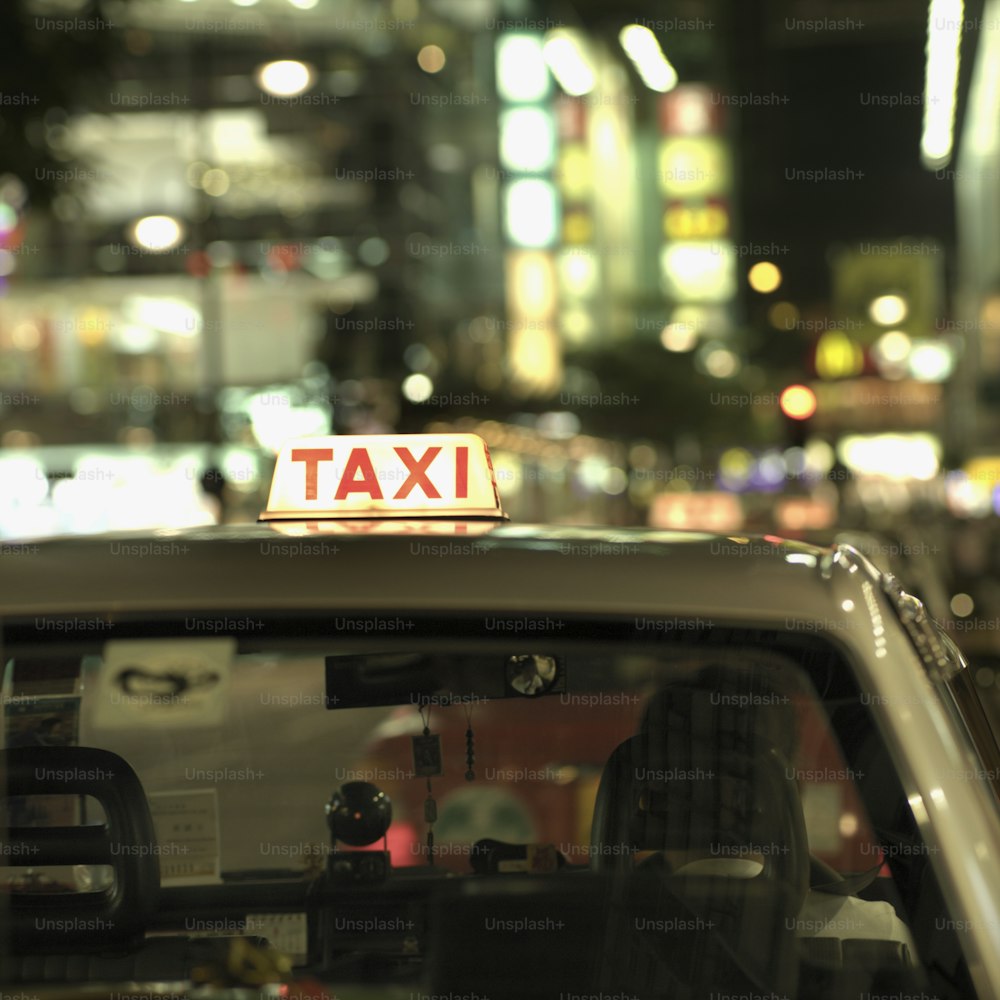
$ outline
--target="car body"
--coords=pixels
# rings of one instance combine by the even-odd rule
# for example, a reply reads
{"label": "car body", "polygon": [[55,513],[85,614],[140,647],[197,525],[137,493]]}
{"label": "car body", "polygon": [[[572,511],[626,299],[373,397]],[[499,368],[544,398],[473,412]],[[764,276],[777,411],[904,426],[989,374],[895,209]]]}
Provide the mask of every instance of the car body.
{"label": "car body", "polygon": [[[189,818],[213,798],[208,867],[192,880],[168,857],[161,825],[73,869],[77,889],[101,889],[100,861],[111,864],[116,886],[156,875],[127,869],[140,854],[154,853],[173,882],[99,904],[144,922],[145,933],[113,944],[130,955],[186,938],[182,974],[157,973],[158,991],[283,981],[294,996],[366,984],[388,995],[415,988],[494,996],[574,992],[696,996],[708,989],[780,990],[799,996],[845,996],[895,983],[948,996],[1000,996],[1000,758],[963,658],[913,598],[851,546],[818,547],[777,538],[507,523],[500,513],[423,517],[412,509],[324,519],[291,503],[297,515],[249,525],[55,539],[4,546],[0,588],[7,735],[8,803],[61,789],[32,779],[83,743],[107,749],[134,769],[138,791],[68,783],[64,795],[95,797],[109,819],[132,798],[176,793],[171,805]],[[140,978],[137,965],[75,964],[52,957],[108,952],[72,905],[50,935],[36,913],[43,877],[17,853],[36,849],[30,823],[17,821],[6,852],[21,881],[7,880],[12,936],[10,982],[37,993]],[[742,842],[712,805],[707,832],[676,828],[677,809],[692,807],[716,781],[773,805],[749,808]],[[274,915],[299,922],[292,964],[253,951],[257,979],[233,970],[232,949],[250,948],[244,933],[284,941]],[[806,823],[810,876],[792,902],[787,854],[784,831]],[[849,904],[910,930],[878,944],[883,958],[854,960],[856,941],[873,936]],[[83,706],[57,739],[59,709],[44,730],[23,723],[41,701],[59,696]],[[657,933],[650,970],[580,963],[644,953],[638,933]],[[187,947],[212,932],[231,949],[228,967]],[[314,848],[310,837],[328,796],[327,823],[342,847]],[[629,803],[643,815],[641,834],[615,819]],[[837,941],[837,959],[802,943],[809,935]],[[662,885],[642,863],[666,858],[671,870]],[[374,785],[372,811],[350,803]],[[771,914],[771,946],[754,937]],[[183,714],[166,721],[156,700]],[[374,453],[384,443],[346,440]],[[102,758],[76,758],[98,773]],[[554,913],[574,934],[551,929]]]}

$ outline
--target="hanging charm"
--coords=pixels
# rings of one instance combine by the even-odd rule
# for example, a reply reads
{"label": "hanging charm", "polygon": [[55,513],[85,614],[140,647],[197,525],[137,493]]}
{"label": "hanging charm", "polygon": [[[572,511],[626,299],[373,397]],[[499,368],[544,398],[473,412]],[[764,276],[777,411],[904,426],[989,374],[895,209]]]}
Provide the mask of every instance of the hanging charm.
{"label": "hanging charm", "polygon": [[465,779],[470,782],[475,780],[475,774],[474,767],[475,757],[474,734],[471,723],[471,708],[466,710],[467,728],[465,735],[466,741],[466,761],[467,769],[465,773]]}
{"label": "hanging charm", "polygon": [[430,707],[428,707],[426,719],[422,709],[418,709],[423,726],[423,735],[412,737],[413,747],[413,765],[415,774],[426,778],[427,796],[424,803],[424,819],[427,826],[427,834],[426,841],[429,865],[434,865],[434,841],[433,826],[437,818],[437,805],[432,793],[431,777],[442,775],[442,763],[440,737],[436,734],[431,734],[429,726],[430,716]]}
{"label": "hanging charm", "polygon": [[423,736],[412,736],[414,772],[417,776],[428,777],[440,776],[443,772],[440,735],[430,733],[429,724],[430,712],[425,720],[421,709],[421,718],[424,723]]}
{"label": "hanging charm", "polygon": [[428,777],[427,782],[427,797],[424,804],[424,818],[428,827],[426,840],[428,856],[428,864],[434,865],[434,839],[433,826],[437,818],[437,806],[432,792],[430,779]]}

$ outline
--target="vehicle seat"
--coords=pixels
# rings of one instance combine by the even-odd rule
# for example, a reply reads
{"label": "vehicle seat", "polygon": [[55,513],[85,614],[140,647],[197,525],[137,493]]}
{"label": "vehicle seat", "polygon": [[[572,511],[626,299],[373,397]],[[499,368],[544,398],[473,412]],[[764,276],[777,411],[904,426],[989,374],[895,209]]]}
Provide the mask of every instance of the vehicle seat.
{"label": "vehicle seat", "polygon": [[118,755],[97,748],[44,746],[13,748],[0,752],[0,772],[6,776],[6,800],[38,795],[87,796],[97,800],[105,816],[104,823],[72,826],[11,826],[8,831],[9,857],[29,859],[31,867],[85,865],[110,867],[114,878],[107,888],[90,892],[10,892],[10,943],[14,951],[90,949],[97,941],[104,948],[128,949],[140,942],[151,915],[155,912],[159,890],[159,871],[153,822],[142,786],[132,768]]}
{"label": "vehicle seat", "polygon": [[[29,892],[11,891],[7,896],[9,937],[0,946],[8,950],[2,976],[4,982],[19,983],[119,981],[179,981],[189,979],[192,968],[215,957],[221,942],[173,937],[145,939],[145,931],[157,908],[160,884],[154,825],[142,785],[131,766],[118,755],[96,747],[17,747],[0,751],[0,776],[7,784],[0,788],[0,828],[6,827],[9,859],[30,859],[30,866],[109,866],[114,878],[108,887],[94,891]],[[24,798],[38,795],[88,796],[98,801],[105,821],[74,826],[7,826]]]}
{"label": "vehicle seat", "polygon": [[[592,830],[592,867],[623,875],[622,914],[626,917],[623,950],[632,966],[646,958],[645,986],[691,996],[739,987],[743,990],[793,995],[798,972],[794,920],[808,892],[809,856],[802,810],[786,758],[776,744],[777,737],[743,701],[730,703],[719,695],[735,684],[746,694],[744,676],[715,673],[666,687],[651,698],[640,733],[621,743],[608,759],[599,787]],[[745,877],[749,854],[763,862],[759,877]],[[656,852],[635,867],[637,852]],[[642,940],[627,930],[650,928]]]}
{"label": "vehicle seat", "polygon": [[[645,905],[663,913],[677,910],[677,899],[705,924],[712,920],[717,939],[712,947],[692,940],[682,946],[691,954],[725,953],[717,982],[700,984],[703,992],[751,982],[751,988],[792,996],[798,983],[803,995],[820,998],[873,989],[873,984],[913,986],[921,979],[899,941],[799,937],[797,919],[810,892],[810,880],[832,892],[831,878],[841,878],[809,854],[803,809],[791,761],[795,747],[795,711],[791,698],[761,674],[714,665],[661,690],[650,699],[639,733],[619,746],[608,759],[598,792],[592,831],[593,867],[627,872],[637,851],[700,853],[705,862],[669,864],[660,852],[634,870],[658,873],[659,898],[647,887]],[[750,854],[763,864],[752,878],[730,861],[730,874],[725,874],[727,854],[733,861]],[[689,971],[711,966],[701,957],[689,960]],[[664,964],[683,964],[676,947]]]}

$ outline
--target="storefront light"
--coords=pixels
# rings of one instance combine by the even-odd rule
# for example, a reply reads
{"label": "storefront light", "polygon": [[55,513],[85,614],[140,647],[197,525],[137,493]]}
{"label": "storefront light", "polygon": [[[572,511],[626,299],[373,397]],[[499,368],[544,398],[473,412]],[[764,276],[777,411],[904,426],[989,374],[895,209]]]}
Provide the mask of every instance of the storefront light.
{"label": "storefront light", "polygon": [[661,140],[658,156],[658,175],[661,192],[670,200],[677,199],[716,197],[724,193],[730,186],[732,172],[730,152],[725,142],[718,136],[706,135],[674,135]]}
{"label": "storefront light", "polygon": [[674,242],[663,246],[660,256],[660,266],[664,289],[676,301],[722,302],[732,298],[736,290],[736,280],[735,257],[730,254],[720,254],[714,244],[701,242]]}
{"label": "storefront light", "polygon": [[250,418],[252,433],[262,447],[275,452],[290,438],[306,437],[328,433],[331,416],[330,405],[326,402],[296,404],[291,393],[286,389],[270,389],[252,394],[242,408]]}
{"label": "storefront light", "polygon": [[594,295],[599,288],[600,278],[599,264],[596,252],[583,252],[571,249],[562,251],[558,258],[558,267],[560,283],[565,291],[575,297],[584,298]]}
{"label": "storefront light", "polygon": [[603,492],[611,496],[619,495],[624,493],[628,486],[628,477],[624,469],[617,466],[611,466],[606,470],[603,480],[602,486]]}
{"label": "storefront light", "polygon": [[855,474],[902,480],[911,479],[926,481],[934,478],[939,469],[940,443],[936,436],[922,433],[915,434],[851,435],[845,437],[838,443],[837,452],[844,465]]}
{"label": "storefront light", "polygon": [[567,341],[575,345],[585,344],[594,334],[595,326],[592,316],[587,310],[580,308],[571,308],[565,310],[560,314],[559,323],[562,332]]}
{"label": "storefront light", "polygon": [[570,411],[553,411],[540,414],[536,422],[536,428],[543,437],[554,440],[569,440],[576,436],[581,430],[581,422],[578,416]]}
{"label": "storefront light", "polygon": [[200,183],[201,188],[210,196],[215,197],[220,197],[226,193],[230,187],[230,179],[228,173],[224,170],[220,168],[211,168],[205,171],[201,178]]}
{"label": "storefront light", "polygon": [[663,347],[669,351],[681,353],[693,350],[698,341],[698,330],[693,324],[681,322],[671,322],[664,326],[660,334],[660,340]]}
{"label": "storefront light", "polygon": [[825,476],[834,466],[836,459],[836,455],[832,446],[824,440],[819,438],[812,438],[807,441],[804,449],[805,459],[805,471],[807,475],[816,476]]}
{"label": "storefront light", "polygon": [[544,56],[542,40],[539,36],[521,33],[505,34],[496,44],[496,76],[498,93],[503,100],[518,103],[541,101],[548,96],[550,88],[550,77]]}
{"label": "storefront light", "polygon": [[36,324],[29,321],[23,321],[16,324],[11,332],[11,341],[16,350],[26,351],[35,350],[41,342],[41,334]]}
{"label": "storefront light", "polygon": [[15,227],[17,223],[17,213],[12,206],[4,202],[0,202],[0,235],[4,235],[12,231]]}
{"label": "storefront light", "polygon": [[500,117],[500,160],[505,169],[518,172],[539,173],[552,169],[556,156],[556,137],[555,124],[551,113],[542,108],[526,107],[504,111]]}
{"label": "storefront light", "polygon": [[256,71],[255,78],[258,85],[265,92],[273,96],[285,98],[295,96],[307,90],[315,82],[315,71],[308,64],[294,60],[280,60],[261,65]]}
{"label": "storefront light", "polygon": [[928,169],[940,168],[948,162],[952,153],[964,16],[963,0],[931,0],[928,13],[923,124],[920,145],[922,161]]}
{"label": "storefront light", "polygon": [[605,457],[596,453],[585,458],[580,463],[577,470],[577,478],[579,482],[586,490],[595,492],[603,489],[604,484],[610,465]]}
{"label": "storefront light", "polygon": [[882,335],[873,347],[878,359],[890,363],[897,363],[905,361],[911,352],[911,340],[905,332],[897,330],[892,330]]}
{"label": "storefront light", "polygon": [[420,49],[417,55],[417,63],[422,70],[430,74],[435,74],[441,71],[444,67],[446,63],[446,56],[444,50],[438,45],[430,44],[432,45],[426,45]]}
{"label": "storefront light", "polygon": [[592,65],[585,52],[582,41],[576,33],[565,30],[556,30],[547,35],[543,50],[545,60],[562,89],[571,96],[582,96],[590,93],[595,88],[596,78]]}
{"label": "storefront light", "polygon": [[170,216],[158,215],[144,217],[138,220],[132,228],[132,238],[135,245],[152,252],[165,252],[173,249],[178,246],[183,238],[184,232],[182,225],[178,220]]}
{"label": "storefront light", "polygon": [[869,314],[872,321],[879,325],[886,326],[894,326],[904,321],[908,313],[908,302],[903,296],[896,294],[886,294],[874,298],[869,305]]}
{"label": "storefront light", "polygon": [[762,261],[753,265],[748,272],[748,281],[752,289],[762,294],[767,294],[773,292],[780,286],[782,279],[782,273],[776,265],[768,261]]}
{"label": "storefront light", "polygon": [[593,182],[591,157],[585,145],[578,141],[565,144],[561,144],[558,155],[558,171],[559,185],[564,197],[574,200],[583,200],[590,196]]}
{"label": "storefront light", "polygon": [[958,593],[953,596],[949,603],[950,609],[955,616],[962,618],[970,616],[975,606],[974,602],[970,595],[963,593]]}
{"label": "storefront light", "polygon": [[665,93],[673,89],[678,83],[678,76],[675,69],[666,58],[655,35],[648,27],[636,24],[631,24],[621,29],[618,40],[646,86],[655,92]]}
{"label": "storefront light", "polygon": [[861,374],[864,368],[864,353],[862,347],[847,334],[839,330],[828,330],[822,334],[816,346],[815,357],[815,370],[820,378],[830,380],[853,377]]}
{"label": "storefront light", "polygon": [[925,382],[942,382],[948,379],[953,372],[955,359],[952,347],[946,343],[931,341],[915,342],[908,360],[910,374],[917,380]]}
{"label": "storefront light", "polygon": [[518,325],[510,330],[506,362],[508,381],[519,395],[541,394],[550,395],[557,391],[562,383],[562,342],[554,326],[530,326]]}
{"label": "storefront light", "polygon": [[958,517],[985,517],[992,512],[992,497],[993,487],[992,483],[971,480],[965,471],[954,470],[945,475],[945,502],[949,512]]}
{"label": "storefront light", "polygon": [[508,238],[515,246],[529,248],[548,248],[556,241],[558,234],[558,211],[555,187],[551,182],[538,179],[523,179],[511,183],[506,191],[504,214]]}
{"label": "storefront light", "polygon": [[551,319],[557,304],[557,280],[551,255],[541,252],[515,252],[507,255],[506,265],[507,281],[507,307],[511,320],[519,319],[540,326]]}
{"label": "storefront light", "polygon": [[706,374],[721,379],[732,377],[739,372],[741,365],[739,358],[727,348],[717,345],[705,345],[701,352],[699,352],[698,359]]}
{"label": "storefront light", "polygon": [[176,297],[160,296],[131,296],[123,302],[123,313],[128,323],[187,338],[193,338],[201,332],[203,326],[200,311],[188,300]]}
{"label": "storefront light", "polygon": [[724,489],[742,489],[749,481],[753,467],[753,455],[747,450],[740,447],[728,448],[720,457],[719,464],[720,483]]}
{"label": "storefront light", "polygon": [[159,336],[157,331],[147,326],[136,324],[122,324],[113,328],[111,338],[115,349],[126,354],[146,354],[156,349],[159,345]]}
{"label": "storefront light", "polygon": [[414,373],[404,379],[401,387],[404,398],[413,403],[422,403],[427,401],[432,395],[434,391],[434,383],[428,376],[421,373]]}
{"label": "storefront light", "polygon": [[757,477],[765,486],[774,486],[782,483],[788,472],[783,455],[779,452],[773,450],[767,452],[760,457],[757,463]]}
{"label": "storefront light", "polygon": [[4,483],[4,491],[0,504],[5,507],[30,507],[42,503],[48,492],[48,480],[44,466],[38,459],[15,455],[10,455],[0,460],[0,478]]}

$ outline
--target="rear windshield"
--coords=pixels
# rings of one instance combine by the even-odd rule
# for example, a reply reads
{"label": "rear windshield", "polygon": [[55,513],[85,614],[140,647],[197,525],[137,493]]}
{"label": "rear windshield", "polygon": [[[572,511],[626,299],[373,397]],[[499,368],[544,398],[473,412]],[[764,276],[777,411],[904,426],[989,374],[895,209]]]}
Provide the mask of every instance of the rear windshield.
{"label": "rear windshield", "polygon": [[60,636],[42,644],[29,627],[8,629],[4,658],[5,825],[2,883],[9,932],[5,982],[83,986],[106,981],[287,989],[365,984],[468,996],[523,995],[525,966],[539,994],[851,996],[928,989],[943,997],[973,995],[961,956],[959,927],[941,899],[934,871],[936,846],[923,841],[871,716],[871,697],[859,692],[836,648],[818,638],[649,623],[626,634],[596,627],[587,641],[561,636],[553,623],[495,619],[484,641],[460,621],[427,625],[401,616],[393,629],[387,618],[315,622],[295,636],[263,619],[192,619],[124,634]]}

